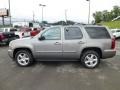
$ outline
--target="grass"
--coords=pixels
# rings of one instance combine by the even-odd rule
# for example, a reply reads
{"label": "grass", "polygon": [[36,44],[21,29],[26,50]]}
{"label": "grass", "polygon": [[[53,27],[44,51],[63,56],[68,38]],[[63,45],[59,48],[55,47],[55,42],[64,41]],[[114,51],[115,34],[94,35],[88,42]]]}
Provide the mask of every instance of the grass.
{"label": "grass", "polygon": [[104,25],[110,28],[111,29],[120,28],[120,19],[119,21],[115,21],[105,22],[101,22],[100,24]]}

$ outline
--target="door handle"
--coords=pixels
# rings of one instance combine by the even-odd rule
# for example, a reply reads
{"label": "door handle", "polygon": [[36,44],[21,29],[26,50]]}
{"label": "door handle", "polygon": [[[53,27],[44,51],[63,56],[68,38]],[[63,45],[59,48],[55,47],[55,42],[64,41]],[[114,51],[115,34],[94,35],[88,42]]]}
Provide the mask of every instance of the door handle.
{"label": "door handle", "polygon": [[55,45],[61,45],[61,43],[59,42],[55,42]]}
{"label": "door handle", "polygon": [[78,44],[84,44],[86,42],[80,41],[79,40]]}

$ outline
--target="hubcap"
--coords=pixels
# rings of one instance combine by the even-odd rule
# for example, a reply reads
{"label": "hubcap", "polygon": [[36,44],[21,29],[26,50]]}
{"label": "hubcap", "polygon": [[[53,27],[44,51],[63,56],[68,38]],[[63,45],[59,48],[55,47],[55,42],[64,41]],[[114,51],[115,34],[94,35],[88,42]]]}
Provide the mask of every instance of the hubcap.
{"label": "hubcap", "polygon": [[24,66],[28,64],[30,59],[28,55],[24,53],[20,53],[17,57],[17,60],[20,65]]}
{"label": "hubcap", "polygon": [[97,65],[98,61],[98,59],[96,55],[92,54],[88,54],[85,58],[85,60],[84,60],[86,65],[89,67],[93,67]]}

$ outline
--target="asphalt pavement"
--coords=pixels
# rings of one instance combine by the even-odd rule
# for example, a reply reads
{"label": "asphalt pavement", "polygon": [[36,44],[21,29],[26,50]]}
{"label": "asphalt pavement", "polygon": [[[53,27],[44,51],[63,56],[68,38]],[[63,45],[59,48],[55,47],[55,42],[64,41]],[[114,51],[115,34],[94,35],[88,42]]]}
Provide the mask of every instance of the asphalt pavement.
{"label": "asphalt pavement", "polygon": [[92,69],[87,69],[83,67],[82,66],[79,62],[38,62],[32,66],[30,67],[18,67],[15,62],[12,61],[7,54],[8,46],[0,46],[0,90],[120,90],[120,40],[117,40],[117,54],[115,57],[108,59],[102,60],[100,65],[98,68]]}

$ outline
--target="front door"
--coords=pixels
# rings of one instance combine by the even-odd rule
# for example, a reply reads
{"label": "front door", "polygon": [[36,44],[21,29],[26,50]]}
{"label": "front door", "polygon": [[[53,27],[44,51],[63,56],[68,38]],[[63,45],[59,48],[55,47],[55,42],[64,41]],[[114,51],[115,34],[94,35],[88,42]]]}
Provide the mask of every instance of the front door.
{"label": "front door", "polygon": [[51,28],[42,33],[41,37],[44,37],[44,40],[37,40],[37,43],[35,45],[35,50],[37,54],[38,58],[43,58],[44,60],[44,58],[49,60],[49,59],[53,58],[51,59],[60,58],[62,57],[62,45],[61,32],[61,28],[59,27],[54,27],[52,28]]}

